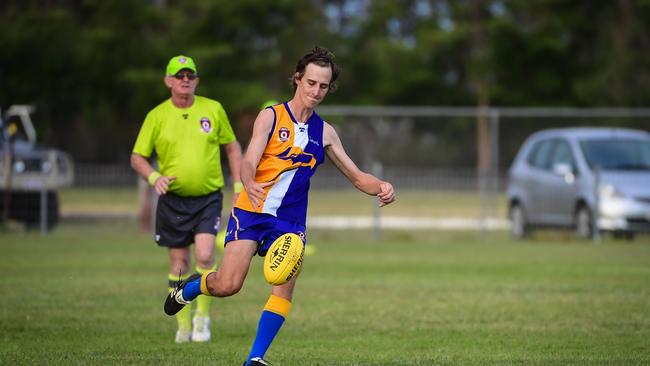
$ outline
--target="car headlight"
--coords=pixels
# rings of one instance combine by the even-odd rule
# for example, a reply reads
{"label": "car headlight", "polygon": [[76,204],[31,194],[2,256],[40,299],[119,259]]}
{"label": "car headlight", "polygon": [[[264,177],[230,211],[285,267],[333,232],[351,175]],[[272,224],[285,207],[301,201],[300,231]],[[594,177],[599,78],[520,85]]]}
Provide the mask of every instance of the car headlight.
{"label": "car headlight", "polygon": [[21,160],[17,160],[14,164],[14,172],[19,174],[24,172],[26,167],[25,163]]}

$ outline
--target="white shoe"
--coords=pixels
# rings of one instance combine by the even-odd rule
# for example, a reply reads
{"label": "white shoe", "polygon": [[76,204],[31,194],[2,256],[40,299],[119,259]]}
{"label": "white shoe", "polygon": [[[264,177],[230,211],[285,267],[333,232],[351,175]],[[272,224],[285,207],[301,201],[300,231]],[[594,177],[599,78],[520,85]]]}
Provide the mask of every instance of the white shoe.
{"label": "white shoe", "polygon": [[190,341],[191,339],[191,334],[192,334],[189,330],[185,329],[179,328],[176,333],[175,342],[178,343],[185,343]]}
{"label": "white shoe", "polygon": [[193,328],[191,338],[192,342],[206,342],[210,341],[211,337],[210,328],[210,317],[195,316],[192,321],[193,323]]}

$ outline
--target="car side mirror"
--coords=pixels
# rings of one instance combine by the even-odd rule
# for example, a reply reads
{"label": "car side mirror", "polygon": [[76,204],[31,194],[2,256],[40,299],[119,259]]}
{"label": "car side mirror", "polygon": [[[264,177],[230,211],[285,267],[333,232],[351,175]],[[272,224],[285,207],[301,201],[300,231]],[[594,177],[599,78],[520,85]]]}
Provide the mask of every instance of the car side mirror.
{"label": "car side mirror", "polygon": [[575,177],[571,165],[567,163],[557,163],[553,165],[553,173],[564,177],[565,181],[567,184],[571,184],[575,181]]}

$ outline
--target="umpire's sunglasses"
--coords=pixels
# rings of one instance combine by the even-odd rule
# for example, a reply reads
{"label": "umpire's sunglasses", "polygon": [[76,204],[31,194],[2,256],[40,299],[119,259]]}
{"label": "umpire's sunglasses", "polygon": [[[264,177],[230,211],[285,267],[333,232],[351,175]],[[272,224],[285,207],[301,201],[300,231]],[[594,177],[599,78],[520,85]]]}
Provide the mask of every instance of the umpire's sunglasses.
{"label": "umpire's sunglasses", "polygon": [[173,75],[173,77],[179,80],[183,80],[186,76],[188,80],[194,80],[198,77],[198,73],[184,72],[181,71]]}

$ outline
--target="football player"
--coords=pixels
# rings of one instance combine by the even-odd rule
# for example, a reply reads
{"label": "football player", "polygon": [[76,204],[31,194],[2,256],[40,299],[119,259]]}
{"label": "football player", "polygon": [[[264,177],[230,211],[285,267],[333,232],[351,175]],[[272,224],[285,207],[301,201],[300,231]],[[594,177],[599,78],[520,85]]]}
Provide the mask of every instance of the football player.
{"label": "football player", "polygon": [[[201,294],[219,297],[231,296],[241,289],[254,255],[265,256],[270,245],[283,233],[297,233],[306,244],[306,221],[309,181],[326,156],[357,189],[369,195],[378,197],[379,205],[384,206],[395,201],[395,193],[392,185],[360,170],[347,154],[334,128],[320,117],[315,110],[328,93],[335,90],[339,69],[331,52],[323,47],[315,47],[298,61],[291,79],[294,90],[294,97],[287,102],[275,104],[264,109],[257,115],[252,136],[242,163],[241,176],[244,187],[232,211],[226,234],[226,245],[220,267],[216,271],[193,277],[183,282],[165,299],[165,312],[171,316]],[[251,351],[244,365],[268,365],[263,357],[289,314],[297,275],[287,283],[272,287],[270,296],[262,312]]]}

